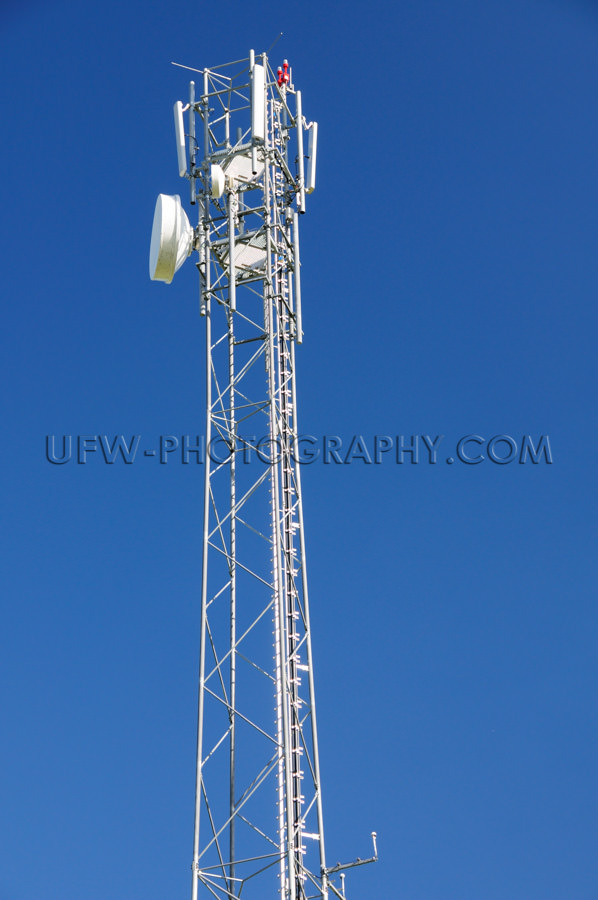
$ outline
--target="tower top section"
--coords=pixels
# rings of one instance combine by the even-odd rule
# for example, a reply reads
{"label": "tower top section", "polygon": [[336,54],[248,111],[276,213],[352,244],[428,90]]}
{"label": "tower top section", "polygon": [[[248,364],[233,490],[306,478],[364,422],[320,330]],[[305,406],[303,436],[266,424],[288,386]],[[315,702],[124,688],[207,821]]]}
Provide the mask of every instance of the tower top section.
{"label": "tower top section", "polygon": [[[150,278],[168,283],[193,249],[201,251],[201,230],[208,218],[213,225],[212,234],[217,246],[218,220],[227,213],[233,194],[236,199],[233,205],[241,234],[259,225],[251,222],[250,210],[270,208],[271,197],[281,221],[288,224],[297,213],[306,212],[306,197],[315,190],[318,125],[303,116],[301,91],[295,88],[292,69],[286,59],[274,71],[265,53],[250,51],[247,58],[204,69],[183,68],[196,73],[198,77],[190,82],[188,102],[177,100],[173,106],[178,172],[189,184],[190,205],[199,204],[199,223],[190,242],[183,210],[170,229],[164,225],[164,216],[157,213],[150,257]],[[240,253],[245,259],[237,277],[256,275],[256,266],[265,255],[259,238]],[[179,210],[175,197],[170,204],[162,197],[161,208]]]}
{"label": "tower top section", "polygon": [[[250,50],[248,58],[204,69],[190,69],[201,76],[201,80],[191,82],[189,103],[175,102],[174,113],[179,174],[191,182],[191,203],[195,203],[200,188],[197,179],[201,180],[213,199],[219,199],[231,179],[235,179],[238,189],[247,189],[257,184],[268,160],[280,166],[284,172],[288,200],[294,200],[298,213],[305,213],[307,195],[314,191],[316,178],[317,123],[307,121],[303,115],[301,92],[295,88],[292,69],[286,59],[274,71],[266,54],[256,54]],[[192,120],[194,112],[202,119],[203,128],[196,129]],[[224,173],[225,178],[211,171],[211,166],[218,166]],[[189,111],[189,130],[185,130],[183,116]]]}

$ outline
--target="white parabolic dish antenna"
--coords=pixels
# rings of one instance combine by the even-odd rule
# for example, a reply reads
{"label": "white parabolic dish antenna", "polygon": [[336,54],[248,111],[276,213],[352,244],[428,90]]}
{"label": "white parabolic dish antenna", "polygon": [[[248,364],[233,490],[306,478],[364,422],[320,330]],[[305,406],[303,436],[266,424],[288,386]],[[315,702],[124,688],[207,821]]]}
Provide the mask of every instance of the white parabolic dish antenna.
{"label": "white parabolic dish antenna", "polygon": [[194,233],[187,216],[183,209],[178,195],[172,195],[159,194],[156,203],[151,238],[149,262],[149,273],[152,280],[171,283],[175,273],[191,253],[193,246]]}

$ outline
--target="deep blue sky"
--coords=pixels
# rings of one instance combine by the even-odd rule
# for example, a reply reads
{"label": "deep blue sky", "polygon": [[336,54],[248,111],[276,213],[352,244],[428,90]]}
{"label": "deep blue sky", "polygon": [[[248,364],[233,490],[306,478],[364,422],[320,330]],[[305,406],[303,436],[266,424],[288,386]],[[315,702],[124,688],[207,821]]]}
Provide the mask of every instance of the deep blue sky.
{"label": "deep blue sky", "polygon": [[[596,311],[598,291],[598,4],[579,0],[400,0],[396,2],[203,4],[104,0],[94,3],[14,1],[0,9],[2,110],[4,362],[3,514],[2,797],[0,900],[160,900],[187,897],[191,854],[201,521],[202,468],[145,461],[107,467],[95,453],[86,465],[51,466],[44,458],[45,434],[140,434],[148,447],[161,435],[203,432],[203,339],[194,266],[187,264],[170,288],[148,281],[147,256],[155,195],[179,192],[171,103],[186,96],[188,79],[170,60],[201,68],[263,50],[284,30],[272,61],[289,57],[308,118],[320,121],[319,183],[302,223],[304,343],[299,355],[302,430],[316,434],[445,434],[438,465],[310,466],[303,473],[329,855],[332,862],[369,854],[369,831],[377,829],[382,860],[348,876],[349,900],[587,900],[598,897],[596,755]],[[550,435],[554,464],[445,464],[458,438],[468,434]]]}

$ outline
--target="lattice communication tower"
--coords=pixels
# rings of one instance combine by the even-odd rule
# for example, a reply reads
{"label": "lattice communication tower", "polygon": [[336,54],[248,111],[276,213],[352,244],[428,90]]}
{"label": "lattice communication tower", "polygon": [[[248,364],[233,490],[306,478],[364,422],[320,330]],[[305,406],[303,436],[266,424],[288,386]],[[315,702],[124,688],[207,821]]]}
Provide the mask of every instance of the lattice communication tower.
{"label": "lattice communication tower", "polygon": [[[150,252],[150,277],[169,283],[184,260],[195,250],[200,278],[200,313],[206,324],[206,432],[195,819],[192,870],[192,900],[210,896],[224,900],[302,900],[345,896],[343,869],[377,858],[375,839],[373,858],[327,868],[326,861],[298,443],[295,349],[302,341],[299,217],[316,182],[317,123],[304,120],[300,91],[295,89],[287,61],[274,72],[265,53],[200,71],[199,91],[191,80],[189,102],[173,105],[180,175],[190,182],[190,203],[198,208],[198,226],[191,227],[178,196],[158,196]],[[339,887],[332,879],[341,872]]]}

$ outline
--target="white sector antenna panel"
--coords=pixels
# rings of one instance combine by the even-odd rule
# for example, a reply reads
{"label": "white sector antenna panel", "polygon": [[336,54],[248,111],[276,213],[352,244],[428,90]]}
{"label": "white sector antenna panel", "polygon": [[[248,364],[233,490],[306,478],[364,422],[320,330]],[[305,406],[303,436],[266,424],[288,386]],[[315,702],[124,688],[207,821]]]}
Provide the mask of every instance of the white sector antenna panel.
{"label": "white sector antenna panel", "polygon": [[174,118],[178,160],[179,174],[183,178],[187,171],[187,164],[183,110],[182,101],[177,101],[174,105]]}
{"label": "white sector antenna panel", "polygon": [[252,123],[252,136],[258,140],[265,140],[265,71],[263,66],[256,64],[253,68],[251,105]]}
{"label": "white sector antenna panel", "polygon": [[315,188],[316,176],[317,139],[318,137],[318,126],[317,122],[312,122],[309,131],[308,154],[308,161],[306,181],[306,193],[312,193]]}

